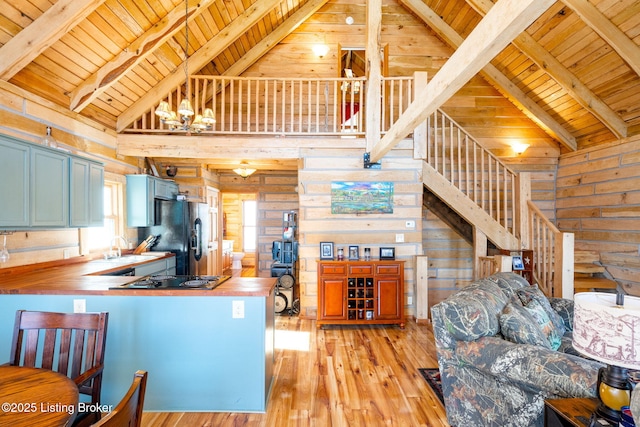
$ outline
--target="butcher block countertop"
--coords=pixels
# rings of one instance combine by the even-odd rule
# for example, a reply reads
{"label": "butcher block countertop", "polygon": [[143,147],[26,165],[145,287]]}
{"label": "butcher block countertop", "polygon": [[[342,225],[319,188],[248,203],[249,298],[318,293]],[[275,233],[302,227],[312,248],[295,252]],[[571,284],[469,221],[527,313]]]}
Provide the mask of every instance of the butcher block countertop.
{"label": "butcher block countertop", "polygon": [[75,259],[60,263],[50,263],[46,265],[17,267],[10,269],[0,270],[0,294],[37,295],[101,295],[134,296],[247,296],[269,296],[273,291],[276,282],[276,278],[232,277],[212,290],[202,289],[159,289],[155,290],[137,289],[109,290],[109,288],[126,284],[141,278],[143,276],[105,276],[101,274],[137,265],[141,265],[174,256],[172,253],[164,256],[148,256],[149,260],[135,262],[131,264],[117,263],[106,263],[101,260],[88,261]]}

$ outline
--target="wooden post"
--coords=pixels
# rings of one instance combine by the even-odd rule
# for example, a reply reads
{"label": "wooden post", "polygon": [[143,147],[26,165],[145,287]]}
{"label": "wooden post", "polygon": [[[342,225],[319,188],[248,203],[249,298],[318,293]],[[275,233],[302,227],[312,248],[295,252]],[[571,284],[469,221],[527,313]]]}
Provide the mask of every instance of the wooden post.
{"label": "wooden post", "polygon": [[477,227],[474,227],[473,231],[474,269],[473,276],[475,281],[481,277],[481,273],[482,269],[481,262],[481,257],[486,257],[487,253],[488,246],[488,242],[486,234],[482,233]]}
{"label": "wooden post", "polygon": [[532,249],[532,245],[530,231],[528,209],[528,201],[531,200],[531,180],[529,172],[521,172],[516,175],[516,183],[515,187],[516,193],[514,199],[516,219],[514,217],[514,233],[520,240],[520,248]]}
{"label": "wooden post", "polygon": [[[413,134],[414,158],[417,159],[426,159],[426,148],[427,132],[428,132],[426,119],[418,125],[414,130]],[[418,95],[427,85],[427,72],[422,72],[414,72],[413,99],[415,100]]]}
{"label": "wooden post", "polygon": [[418,323],[423,322],[428,322],[429,318],[428,289],[428,257],[423,255],[416,255],[416,320]]}
{"label": "wooden post", "polygon": [[573,299],[574,291],[574,233],[561,233],[560,238],[556,239],[554,274],[553,296],[569,299]]}
{"label": "wooden post", "polygon": [[367,8],[366,21],[366,60],[367,64],[366,71],[367,76],[366,105],[366,124],[365,128],[366,152],[370,152],[376,144],[380,141],[381,135],[381,66],[382,62],[380,36],[381,38],[382,6],[382,0],[370,0],[366,2]]}

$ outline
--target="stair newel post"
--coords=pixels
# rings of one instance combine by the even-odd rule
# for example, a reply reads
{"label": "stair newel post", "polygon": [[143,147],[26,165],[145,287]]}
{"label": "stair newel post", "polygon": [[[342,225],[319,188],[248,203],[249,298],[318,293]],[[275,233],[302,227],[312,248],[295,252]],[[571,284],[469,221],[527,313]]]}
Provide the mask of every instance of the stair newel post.
{"label": "stair newel post", "polygon": [[529,172],[521,172],[515,175],[516,185],[516,190],[514,199],[515,215],[513,229],[514,234],[520,241],[520,248],[533,249],[531,239],[528,209],[528,201],[531,200],[531,177]]}
{"label": "stair newel post", "polygon": [[[416,127],[413,132],[414,159],[420,159],[427,160],[427,134],[428,130],[427,125],[427,120],[425,120]],[[427,86],[427,72],[420,71],[414,72],[413,79],[414,79],[412,99],[417,99],[417,95]]]}
{"label": "stair newel post", "polygon": [[556,239],[554,274],[554,278],[559,278],[561,283],[554,279],[553,296],[569,299],[573,299],[574,291],[574,247],[575,245],[573,233],[568,233],[562,232],[560,238]]}

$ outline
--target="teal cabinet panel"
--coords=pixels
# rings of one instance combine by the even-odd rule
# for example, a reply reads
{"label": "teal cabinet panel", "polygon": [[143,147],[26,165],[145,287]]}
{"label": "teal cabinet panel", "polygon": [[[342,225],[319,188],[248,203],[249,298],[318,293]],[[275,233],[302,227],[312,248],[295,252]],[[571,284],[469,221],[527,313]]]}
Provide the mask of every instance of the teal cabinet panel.
{"label": "teal cabinet panel", "polygon": [[127,225],[130,227],[145,227],[154,225],[154,199],[167,200],[175,200],[178,193],[178,186],[175,182],[154,177],[147,175],[126,175],[127,183],[126,193],[127,207]]}
{"label": "teal cabinet panel", "polygon": [[127,175],[126,178],[127,225],[130,227],[145,227],[153,225],[154,201],[154,181],[150,179],[147,175]]}
{"label": "teal cabinet panel", "polygon": [[[145,411],[180,412],[265,412],[274,374],[274,292],[268,297],[192,296],[48,295],[0,295],[0,324],[13,325],[16,309],[72,312],[74,299],[86,300],[87,312],[109,311],[109,324],[106,342],[105,367],[102,389],[101,405],[116,405],[130,386],[132,373],[141,368],[149,372],[145,401]],[[10,349],[12,327],[0,328],[0,349]],[[234,300],[244,304],[244,318],[233,318]]]}
{"label": "teal cabinet panel", "polygon": [[31,147],[31,190],[30,194],[31,210],[31,226],[38,227],[64,227],[68,226],[69,210],[69,180],[68,166],[69,158],[67,154],[36,147]]}
{"label": "teal cabinet panel", "polygon": [[8,137],[0,136],[0,203],[3,207],[0,210],[0,227],[25,227],[29,225],[30,219],[30,202],[29,198],[30,178],[29,172],[30,154],[30,148],[27,144],[22,144]]}
{"label": "teal cabinet panel", "polygon": [[69,166],[70,170],[70,212],[69,225],[72,227],[81,227],[102,226],[104,223],[103,214],[104,216],[104,201],[103,197],[104,187],[104,169],[102,165],[93,162],[86,159],[71,157]]}
{"label": "teal cabinet panel", "polygon": [[91,163],[90,167],[89,186],[90,190],[89,195],[89,227],[100,227],[104,225],[104,166],[101,164]]}

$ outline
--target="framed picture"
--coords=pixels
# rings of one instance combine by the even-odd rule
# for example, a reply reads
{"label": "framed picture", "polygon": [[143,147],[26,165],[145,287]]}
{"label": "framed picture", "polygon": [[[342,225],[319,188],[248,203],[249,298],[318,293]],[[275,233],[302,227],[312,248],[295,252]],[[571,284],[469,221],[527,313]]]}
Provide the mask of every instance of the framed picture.
{"label": "framed picture", "polygon": [[512,259],[512,267],[514,271],[520,271],[524,270],[524,266],[523,261],[521,256],[513,256]]}
{"label": "framed picture", "polygon": [[321,242],[320,245],[320,259],[327,260],[332,260],[334,257],[334,246],[333,242]]}
{"label": "framed picture", "polygon": [[352,260],[358,260],[359,258],[359,246],[353,245],[351,246],[349,246],[349,259]]}
{"label": "framed picture", "polygon": [[391,247],[381,247],[380,250],[380,254],[379,258],[382,260],[395,260],[395,248]]}

